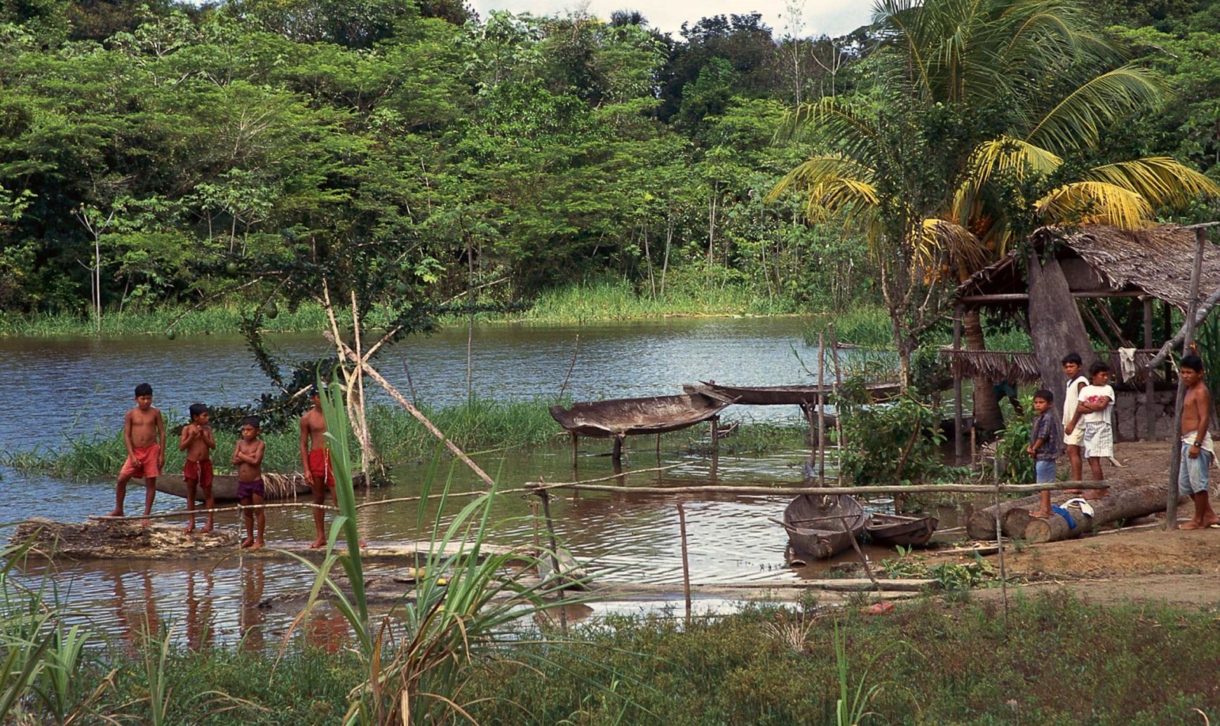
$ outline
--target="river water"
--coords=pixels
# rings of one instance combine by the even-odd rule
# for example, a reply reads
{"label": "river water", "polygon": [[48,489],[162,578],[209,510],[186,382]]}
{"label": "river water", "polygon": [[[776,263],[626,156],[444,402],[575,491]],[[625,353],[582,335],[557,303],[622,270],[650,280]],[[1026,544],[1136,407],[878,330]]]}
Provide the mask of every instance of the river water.
{"label": "river water", "polygon": [[[802,343],[805,321],[795,318],[739,318],[542,327],[502,325],[476,327],[473,342],[472,389],[480,397],[529,399],[556,395],[571,367],[568,393],[577,400],[679,393],[682,384],[711,379],[743,385],[809,384],[817,352]],[[109,339],[0,339],[0,375],[9,387],[0,421],[0,448],[6,452],[65,446],[69,436],[118,430],[137,382],[153,383],[156,402],[172,425],[185,418],[185,407],[198,399],[214,405],[247,404],[269,388],[239,338],[200,336],[172,341],[153,337]],[[255,645],[284,629],[294,613],[258,607],[266,598],[307,587],[310,574],[297,563],[229,560],[221,562],[125,562],[61,563],[51,574],[60,596],[80,618],[133,642],[148,620],[170,627],[179,639],[194,645],[246,638]],[[552,505],[559,539],[601,581],[680,583],[681,565],[677,510],[671,497],[583,494],[558,496]],[[768,519],[781,515],[785,500],[769,497],[699,496],[685,502],[691,575],[696,583],[799,577],[784,565],[785,533]],[[748,458],[710,457],[664,446],[658,453],[649,439],[627,453],[627,470],[680,464],[676,469],[629,476],[629,484],[703,484],[715,482],[800,482],[804,450],[795,450]],[[420,400],[439,405],[460,402],[466,395],[466,329],[456,328],[401,343],[381,358],[379,368],[405,392],[412,384]],[[64,481],[0,468],[0,503],[7,523],[38,515],[74,522],[111,508],[113,483]],[[480,463],[509,488],[540,477],[553,481],[613,474],[606,441],[583,439],[575,471],[568,446],[479,455]],[[413,502],[362,509],[362,536],[375,543],[417,539],[419,512]],[[534,541],[535,527],[526,498],[509,494],[496,504],[493,543],[519,545]],[[284,509],[268,515],[269,541],[308,540],[313,536],[309,515]],[[374,499],[418,494],[428,474],[425,464],[411,464],[394,471],[395,486],[369,492]],[[312,334],[276,336],[274,346],[288,361],[325,355],[325,343]],[[302,632],[328,648],[343,632],[333,612],[322,610]],[[727,418],[800,418],[796,409],[730,409]],[[457,466],[450,471],[456,489],[475,488],[473,477]],[[179,508],[182,501],[161,495],[157,510]],[[129,508],[137,508],[142,487],[130,487]],[[235,516],[222,514],[217,524],[236,527]]]}

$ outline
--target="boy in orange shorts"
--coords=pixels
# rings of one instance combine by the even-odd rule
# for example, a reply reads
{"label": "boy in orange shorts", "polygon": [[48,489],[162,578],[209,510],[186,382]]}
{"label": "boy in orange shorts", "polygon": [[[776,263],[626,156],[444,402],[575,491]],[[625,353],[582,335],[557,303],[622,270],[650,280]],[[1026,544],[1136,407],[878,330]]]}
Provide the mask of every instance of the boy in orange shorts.
{"label": "boy in orange shorts", "polygon": [[[135,407],[128,411],[124,420],[124,441],[128,454],[127,458],[121,469],[116,485],[116,506],[109,516],[123,517],[127,482],[133,478],[143,479],[145,484],[145,500],[144,517],[148,516],[151,512],[155,497],[155,487],[156,479],[164,465],[166,436],[166,429],[161,412],[152,406],[153,391],[150,384],[142,383],[135,387]],[[149,524],[146,518],[142,524]]]}
{"label": "boy in orange shorts", "polygon": [[185,532],[192,534],[195,530],[195,517],[193,512],[195,507],[197,486],[202,492],[207,510],[207,522],[202,530],[203,534],[213,532],[214,522],[214,501],[212,489],[213,473],[213,464],[210,458],[210,451],[216,447],[214,436],[209,421],[209,411],[206,405],[198,402],[189,406],[190,422],[182,429],[178,449],[187,452],[183,472],[187,493],[187,509],[191,512]]}
{"label": "boy in orange shorts", "polygon": [[[326,439],[327,425],[323,412],[318,388],[315,386],[311,392],[312,408],[303,415],[300,422],[300,450],[302,466],[312,491],[312,499],[315,504],[325,504],[327,491],[332,492],[332,498],[338,500],[334,493],[335,481]],[[315,507],[312,512],[317,536],[310,548],[321,548],[326,544],[325,521],[325,512],[321,507]]]}

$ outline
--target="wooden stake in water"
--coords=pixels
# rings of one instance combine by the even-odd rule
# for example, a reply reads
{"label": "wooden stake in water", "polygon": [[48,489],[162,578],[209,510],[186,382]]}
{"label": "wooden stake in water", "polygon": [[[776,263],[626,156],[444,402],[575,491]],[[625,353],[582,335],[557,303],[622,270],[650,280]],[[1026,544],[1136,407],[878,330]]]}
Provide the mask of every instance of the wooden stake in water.
{"label": "wooden stake in water", "polygon": [[[555,577],[561,578],[560,564],[558,558],[558,549],[554,526],[549,504],[549,493],[545,490],[541,490],[537,493],[542,502],[543,511],[548,533],[551,560]],[[561,581],[557,589],[558,608],[560,616],[561,629],[566,635],[567,629],[567,624],[563,593],[564,589]]]}
{"label": "wooden stake in water", "polygon": [[689,626],[691,617],[692,609],[687,539],[686,522],[682,501],[679,500],[676,505],[679,519],[682,567],[683,575],[683,587],[685,606],[685,617],[686,625]]}
{"label": "wooden stake in water", "polygon": [[818,474],[820,484],[825,485],[825,378],[825,360],[824,333],[819,332],[818,399],[817,419],[818,423]]}

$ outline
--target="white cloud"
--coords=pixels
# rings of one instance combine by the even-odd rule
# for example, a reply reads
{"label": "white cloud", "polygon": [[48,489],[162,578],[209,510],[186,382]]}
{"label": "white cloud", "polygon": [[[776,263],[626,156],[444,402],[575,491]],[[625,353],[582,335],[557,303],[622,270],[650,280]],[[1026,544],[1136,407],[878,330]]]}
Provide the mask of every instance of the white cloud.
{"label": "white cloud", "polygon": [[[787,3],[783,0],[676,0],[655,4],[642,0],[473,0],[473,5],[483,17],[491,10],[507,10],[518,13],[528,12],[537,15],[562,15],[577,9],[607,20],[611,13],[618,10],[637,10],[646,17],[650,26],[672,34],[677,38],[679,29],[684,22],[693,24],[701,18],[721,14],[726,15],[759,12],[776,37],[783,35],[787,24]],[[872,13],[872,3],[867,0],[806,0],[800,10],[803,23],[800,35],[843,35],[867,23]]]}

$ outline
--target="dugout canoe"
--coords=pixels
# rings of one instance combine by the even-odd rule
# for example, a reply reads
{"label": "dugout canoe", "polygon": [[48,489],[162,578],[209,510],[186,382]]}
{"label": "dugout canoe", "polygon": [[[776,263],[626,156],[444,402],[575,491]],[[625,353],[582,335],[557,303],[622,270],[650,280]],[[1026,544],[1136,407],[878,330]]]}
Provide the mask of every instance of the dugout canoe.
{"label": "dugout canoe", "polygon": [[909,547],[926,545],[937,528],[938,520],[933,517],[912,517],[884,514],[872,514],[864,526],[872,543],[889,546],[902,546]]}
{"label": "dugout canoe", "polygon": [[827,559],[850,548],[854,539],[864,532],[867,515],[857,499],[849,495],[798,495],[787,506],[783,515],[783,525],[788,534],[790,546],[796,553],[817,559]]}
{"label": "dugout canoe", "polygon": [[[303,475],[299,473],[286,474],[263,473],[266,501],[290,499],[309,494],[311,490]],[[216,503],[236,501],[238,483],[236,475],[216,474],[213,478],[213,498]],[[186,498],[187,494],[186,483],[181,474],[164,474],[157,479],[156,488],[158,492]],[[359,486],[365,485],[366,477],[362,471],[354,475],[354,485]],[[204,501],[202,493],[197,490],[195,499],[200,502]]]}
{"label": "dugout canoe", "polygon": [[551,416],[567,431],[582,436],[609,438],[630,435],[663,433],[683,429],[708,420],[717,415],[732,403],[697,393],[678,395],[620,399],[574,403],[569,409],[556,405],[549,408]]}
{"label": "dugout canoe", "polygon": [[[795,405],[805,407],[817,405],[831,390],[831,386],[801,385],[753,387],[724,385],[708,381],[701,381],[699,385],[685,387],[688,393],[699,393],[733,403],[745,405]],[[880,400],[895,395],[899,390],[898,384],[890,383],[869,385],[866,389],[873,400]]]}

